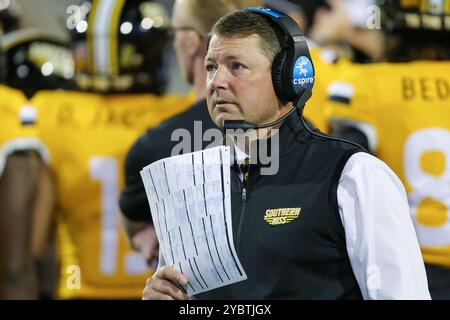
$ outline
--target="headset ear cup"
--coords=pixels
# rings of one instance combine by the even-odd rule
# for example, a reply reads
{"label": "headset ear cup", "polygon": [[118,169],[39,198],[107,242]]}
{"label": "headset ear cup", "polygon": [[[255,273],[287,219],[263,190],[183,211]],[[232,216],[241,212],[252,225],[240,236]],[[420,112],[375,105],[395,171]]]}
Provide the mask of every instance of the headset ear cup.
{"label": "headset ear cup", "polygon": [[278,98],[282,101],[288,101],[287,97],[283,84],[283,73],[284,65],[286,58],[286,52],[285,50],[281,50],[275,57],[272,64],[272,80],[275,92]]}

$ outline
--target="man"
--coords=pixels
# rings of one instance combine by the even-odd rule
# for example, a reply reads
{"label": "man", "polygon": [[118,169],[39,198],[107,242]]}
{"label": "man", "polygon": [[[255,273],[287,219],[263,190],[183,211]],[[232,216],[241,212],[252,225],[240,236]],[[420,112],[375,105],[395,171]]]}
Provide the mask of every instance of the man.
{"label": "man", "polygon": [[329,88],[328,112],[331,118],[330,124],[335,135],[350,138],[348,132],[352,130],[360,133],[359,143],[367,145],[367,149],[388,164],[400,178],[406,189],[412,217],[425,262],[432,299],[450,299],[450,236],[448,215],[450,211],[450,186],[449,182],[450,138],[450,28],[443,23],[449,19],[450,1],[424,1],[420,2],[387,1],[382,8],[385,18],[382,23],[386,38],[385,55],[388,63],[380,63],[369,66],[355,66],[344,72]]}
{"label": "man", "polygon": [[153,271],[148,268],[144,258],[130,249],[120,223],[118,209],[118,197],[123,184],[123,168],[125,156],[132,143],[148,128],[185,109],[193,101],[190,97],[165,94],[168,77],[167,49],[169,20],[162,5],[154,1],[126,0],[94,0],[91,4],[89,13],[74,25],[70,24],[75,65],[76,91],[46,91],[38,93],[33,99],[33,103],[41,114],[45,114],[39,124],[42,139],[48,147],[52,160],[52,168],[56,182],[57,202],[57,222],[58,248],[61,261],[58,297],[65,299],[137,299],[142,291],[142,281]]}
{"label": "man", "polygon": [[375,0],[329,0],[329,8],[322,7],[315,13],[314,20],[314,25],[310,28],[309,36],[320,45],[336,48],[342,58],[346,58],[357,63],[369,63],[375,61],[380,61],[383,57],[383,35],[380,29],[379,20],[380,22],[379,9]]}
{"label": "man", "polygon": [[[43,278],[39,275],[38,268],[44,260],[43,255],[48,241],[41,236],[41,226],[50,224],[51,206],[45,204],[53,196],[51,178],[48,169],[48,153],[38,136],[38,115],[30,100],[39,90],[70,86],[70,79],[58,72],[62,66],[72,71],[73,61],[66,43],[49,33],[35,30],[19,30],[4,35],[0,42],[0,49],[4,54],[4,60],[0,59],[2,73],[0,81],[6,85],[0,85],[0,121],[2,129],[0,135],[0,223],[1,247],[0,268],[2,272],[0,276],[0,291],[5,299],[32,299],[38,297],[38,290],[41,295],[51,295],[51,291],[46,293],[40,283]],[[44,65],[52,65],[56,71],[46,74],[42,72]]]}
{"label": "man", "polygon": [[259,5],[259,0],[223,0],[217,1],[177,0],[174,5],[172,17],[172,30],[174,34],[174,44],[180,66],[184,79],[193,86],[197,103],[184,112],[168,120],[156,128],[150,130],[138,140],[130,150],[128,154],[125,167],[126,177],[125,188],[121,196],[120,205],[128,235],[135,250],[142,252],[150,263],[158,256],[156,235],[151,222],[151,214],[140,173],[143,167],[159,159],[170,156],[175,147],[180,142],[171,138],[175,130],[187,130],[191,137],[189,144],[190,151],[200,150],[207,146],[212,141],[203,141],[203,132],[211,128],[216,128],[207,111],[205,92],[206,71],[203,66],[206,49],[207,35],[214,23],[222,16],[234,10],[244,7]]}
{"label": "man", "polygon": [[[279,135],[279,171],[274,175],[262,175],[262,165],[250,155],[250,166],[243,166],[242,172],[234,166],[231,171],[232,214],[234,242],[238,256],[247,275],[247,280],[201,294],[198,298],[217,299],[429,299],[425,272],[413,226],[410,220],[404,190],[397,178],[385,164],[347,142],[307,132],[294,113],[284,121],[274,135]],[[208,111],[219,128],[231,120],[245,120],[250,123],[261,125],[280,119],[293,108],[292,101],[306,99],[304,93],[312,87],[307,82],[313,72],[301,30],[293,27],[293,22],[282,14],[262,11],[237,11],[222,18],[212,29],[206,58]],[[143,299],[189,299],[178,287],[187,283],[186,277],[170,265],[159,268],[149,280],[143,293]],[[287,215],[293,207],[297,213],[286,224],[270,220],[270,213],[274,211]],[[292,71],[300,65],[306,70],[304,74],[292,77]],[[250,154],[246,145],[237,145],[243,153]],[[238,155],[237,162],[244,162],[244,157]],[[282,30],[295,31],[295,37]],[[296,47],[294,58],[288,58]],[[304,85],[296,86],[301,79]],[[273,126],[268,132],[274,131],[277,126]],[[280,65],[286,66],[284,74]]]}
{"label": "man", "polygon": [[32,299],[37,297],[36,275],[32,257],[32,242],[33,206],[36,193],[40,159],[37,153],[36,132],[33,124],[26,125],[21,121],[20,112],[21,108],[26,108],[27,101],[21,91],[10,88],[0,84],[0,122],[2,129],[0,135],[0,299]]}

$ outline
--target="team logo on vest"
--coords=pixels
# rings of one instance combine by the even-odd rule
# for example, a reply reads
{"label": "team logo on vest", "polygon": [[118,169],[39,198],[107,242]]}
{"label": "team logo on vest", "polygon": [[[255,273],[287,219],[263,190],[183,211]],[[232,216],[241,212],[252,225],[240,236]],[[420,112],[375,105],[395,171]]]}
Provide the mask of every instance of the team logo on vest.
{"label": "team logo on vest", "polygon": [[298,218],[301,211],[301,208],[279,208],[277,209],[270,209],[266,210],[264,217],[264,220],[272,226],[285,224],[290,222]]}
{"label": "team logo on vest", "polygon": [[309,58],[305,56],[300,56],[297,60],[294,65],[293,74],[293,84],[297,93],[302,87],[306,87],[312,89],[314,82],[314,72],[312,64]]}

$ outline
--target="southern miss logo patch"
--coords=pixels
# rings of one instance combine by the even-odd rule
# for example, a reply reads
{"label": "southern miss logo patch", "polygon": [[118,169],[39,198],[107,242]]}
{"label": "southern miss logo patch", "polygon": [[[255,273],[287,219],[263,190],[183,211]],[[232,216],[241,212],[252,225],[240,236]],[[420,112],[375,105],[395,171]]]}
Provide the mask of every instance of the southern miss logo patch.
{"label": "southern miss logo patch", "polygon": [[264,220],[272,226],[285,224],[290,222],[298,218],[301,211],[301,208],[279,208],[277,209],[270,209],[266,210],[264,217]]}

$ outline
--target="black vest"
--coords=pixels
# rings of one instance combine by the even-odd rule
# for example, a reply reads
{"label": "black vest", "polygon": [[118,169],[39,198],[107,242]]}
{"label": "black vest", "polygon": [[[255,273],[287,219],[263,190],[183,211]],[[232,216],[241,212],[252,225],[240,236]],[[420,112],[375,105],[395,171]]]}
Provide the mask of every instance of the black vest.
{"label": "black vest", "polygon": [[[343,169],[349,157],[360,150],[349,144],[320,138],[311,135],[302,127],[298,118],[294,115],[284,122],[280,129],[280,166],[277,175],[260,175],[261,165],[250,165],[247,188],[243,191],[243,185],[239,177],[239,168],[234,166],[231,171],[233,235],[238,256],[247,275],[247,280],[197,295],[198,299],[362,299],[361,293],[351,267],[346,248],[344,229],[339,214],[337,200],[337,186]],[[264,218],[269,213],[278,211],[272,209],[280,209],[286,214],[298,212],[301,207],[298,217],[287,223],[269,224]]]}

